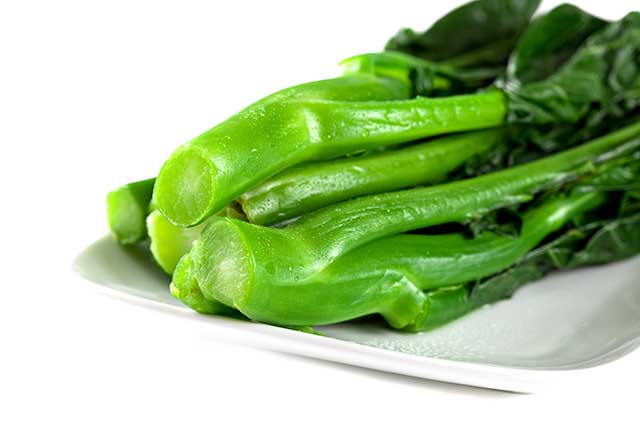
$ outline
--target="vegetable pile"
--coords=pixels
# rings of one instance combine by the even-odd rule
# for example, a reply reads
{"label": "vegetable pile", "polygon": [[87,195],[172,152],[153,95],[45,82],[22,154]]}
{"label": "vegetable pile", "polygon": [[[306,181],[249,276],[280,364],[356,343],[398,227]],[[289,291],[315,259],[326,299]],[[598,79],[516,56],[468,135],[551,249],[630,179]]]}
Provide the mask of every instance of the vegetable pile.
{"label": "vegetable pile", "polygon": [[381,315],[392,328],[418,332],[441,326],[479,307],[510,297],[519,287],[554,271],[612,262],[640,254],[640,13],[634,12],[610,23],[567,3],[535,17],[540,0],[475,0],[447,14],[422,34],[405,28],[390,40],[383,52],[358,55],[342,61],[342,76],[288,88],[260,100],[177,149],[154,178],[125,185],[108,194],[108,226],[121,244],[147,245],[158,265],[172,277],[171,294],[199,313],[244,316],[252,320],[292,327],[323,325],[371,315]]}

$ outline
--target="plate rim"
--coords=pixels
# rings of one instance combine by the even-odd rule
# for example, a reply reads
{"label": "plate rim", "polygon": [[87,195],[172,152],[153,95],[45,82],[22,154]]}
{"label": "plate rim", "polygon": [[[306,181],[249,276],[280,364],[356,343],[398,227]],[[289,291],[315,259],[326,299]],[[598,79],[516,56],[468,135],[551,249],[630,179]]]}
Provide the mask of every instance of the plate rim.
{"label": "plate rim", "polygon": [[636,351],[640,346],[640,337],[628,343],[618,358],[593,366],[562,369],[534,369],[460,361],[417,355],[379,348],[322,335],[317,335],[271,325],[212,315],[201,315],[185,307],[151,299],[90,280],[77,269],[74,262],[71,269],[74,277],[80,282],[94,286],[103,295],[149,309],[160,310],[168,314],[178,315],[212,326],[209,330],[224,342],[245,345],[256,348],[284,353],[430,380],[519,393],[536,393],[559,387],[570,387],[591,382],[595,376],[613,376],[620,361],[633,359],[640,365],[640,351]]}

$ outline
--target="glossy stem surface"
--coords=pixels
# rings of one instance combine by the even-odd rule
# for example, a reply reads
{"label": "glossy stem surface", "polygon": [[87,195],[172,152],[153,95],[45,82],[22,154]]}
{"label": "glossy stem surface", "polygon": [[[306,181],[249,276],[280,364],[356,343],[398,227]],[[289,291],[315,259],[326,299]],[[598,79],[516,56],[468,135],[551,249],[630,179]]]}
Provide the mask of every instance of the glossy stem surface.
{"label": "glossy stem surface", "polygon": [[328,207],[304,216],[294,224],[284,229],[274,229],[225,218],[213,218],[190,252],[189,270],[205,297],[218,300],[241,311],[251,318],[285,324],[295,324],[294,319],[286,319],[291,312],[281,305],[278,311],[273,310],[280,300],[269,297],[270,293],[286,288],[294,289],[299,286],[301,292],[338,258],[359,247],[377,239],[415,229],[451,222],[462,222],[503,206],[529,200],[533,194],[554,185],[559,185],[593,171],[593,165],[633,152],[640,147],[640,122],[570,150],[520,166],[471,179],[453,182],[437,186],[364,197]]}
{"label": "glossy stem surface", "polygon": [[162,167],[157,180],[154,195],[158,208],[169,220],[178,225],[191,226],[199,223],[221,209],[239,195],[256,184],[288,167],[314,157],[309,145],[319,136],[314,128],[313,113],[306,107],[306,103],[315,99],[346,102],[406,99],[412,94],[409,86],[397,80],[364,75],[354,75],[304,84],[275,93],[251,105],[178,149]]}
{"label": "glossy stem surface", "polygon": [[321,99],[311,97],[267,98],[249,107],[177,150],[163,166],[157,180],[154,196],[158,207],[167,218],[177,225],[188,226],[198,224],[249,189],[278,173],[299,163],[333,158],[355,152],[408,142],[431,136],[461,131],[495,127],[502,124],[506,113],[506,100],[501,92],[493,91],[480,94],[437,98],[408,99],[410,88],[397,80],[361,75],[340,78],[346,80],[368,80],[383,88],[373,94],[367,93],[364,101]]}
{"label": "glossy stem surface", "polygon": [[635,151],[640,145],[640,122],[639,122],[572,149],[525,164],[470,179],[451,182],[435,186],[387,193],[363,197],[329,207],[304,216],[283,232],[301,236],[313,243],[314,252],[327,260],[327,264],[337,255],[343,254],[367,241],[385,236],[449,222],[462,222],[480,216],[491,210],[529,199],[531,195],[543,189],[575,178],[591,170],[593,165]]}
{"label": "glossy stem surface", "polygon": [[396,150],[392,150],[366,156],[307,164],[291,168],[271,178],[264,183],[244,193],[238,200],[250,222],[265,225],[277,223],[326,206],[364,195],[375,194],[443,181],[448,174],[462,166],[470,158],[486,152],[503,140],[503,133],[500,128],[451,135]]}
{"label": "glossy stem surface", "polygon": [[[406,306],[380,299],[381,304],[377,312],[383,315],[391,326],[408,329],[413,331],[429,329],[448,322],[478,307],[468,296],[469,287],[459,285],[486,277],[509,268],[542,242],[545,237],[558,230],[574,218],[603,204],[607,200],[603,193],[594,192],[567,197],[561,196],[525,213],[521,233],[517,238],[486,232],[474,239],[468,239],[456,234],[437,236],[404,234],[381,239],[354,250],[332,264],[322,274],[323,284],[332,284],[332,288],[327,287],[318,291],[331,292],[342,284],[342,280],[360,288],[364,295],[372,294],[366,286],[382,278],[396,277],[395,287],[405,286],[405,295],[416,289],[427,292],[417,295],[413,305]],[[410,320],[406,313],[418,313]],[[364,263],[368,264],[366,269],[356,267]],[[348,313],[352,308],[345,304],[344,309]],[[338,313],[337,307],[332,307],[332,314]]]}
{"label": "glossy stem surface", "polygon": [[429,329],[454,319],[477,307],[468,297],[468,287],[458,285],[502,271],[517,262],[551,233],[559,229],[573,218],[602,204],[606,199],[602,192],[594,192],[567,196],[560,196],[524,214],[521,232],[517,238],[501,236],[488,232],[472,240],[458,234],[442,235],[400,235],[383,238],[360,247],[337,259],[328,267],[303,283],[282,283],[277,286],[256,287],[252,298],[262,302],[259,307],[253,306],[243,313],[256,320],[287,325],[320,325],[348,320],[376,313],[382,315],[391,326],[415,331]]}

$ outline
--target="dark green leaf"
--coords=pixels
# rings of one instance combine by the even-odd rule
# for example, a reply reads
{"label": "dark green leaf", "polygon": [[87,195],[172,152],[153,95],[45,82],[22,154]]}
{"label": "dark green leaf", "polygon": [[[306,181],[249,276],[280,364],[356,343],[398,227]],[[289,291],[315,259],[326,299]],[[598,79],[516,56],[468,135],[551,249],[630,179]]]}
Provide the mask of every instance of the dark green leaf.
{"label": "dark green leaf", "polygon": [[631,215],[635,212],[640,212],[640,190],[633,190],[625,193],[621,201],[619,212],[620,217]]}
{"label": "dark green leaf", "polygon": [[638,93],[640,89],[640,13],[632,12],[620,21],[609,24],[588,38],[575,54],[554,73],[546,79],[522,85],[518,80],[504,80],[500,85],[509,98],[508,122],[541,124],[550,123],[575,124],[586,118],[593,124],[606,120],[610,117],[619,117],[639,106]]}
{"label": "dark green leaf", "polygon": [[[640,253],[640,151],[602,166],[592,175],[562,191],[607,191],[610,195],[610,203],[582,218],[575,218],[573,226],[568,226],[549,241],[532,251],[515,265],[503,272],[471,284],[470,301],[475,307],[511,297],[518,288],[527,283],[538,279],[555,270],[576,268],[581,266],[601,264],[621,260]],[[541,195],[535,203],[543,202],[545,195]],[[524,206],[523,212],[529,207]]]}
{"label": "dark green leaf", "polygon": [[563,4],[534,20],[519,39],[509,60],[507,71],[507,78],[513,83],[528,83],[543,80],[552,74],[563,64],[568,61],[589,36],[603,27],[607,22],[588,13],[570,4]]}
{"label": "dark green leaf", "polygon": [[620,219],[606,224],[597,231],[589,240],[583,249],[574,255],[569,265],[570,268],[586,265],[592,265],[608,263],[627,258],[640,253],[640,215],[635,215],[630,217]]}
{"label": "dark green leaf", "polygon": [[640,213],[636,213],[623,218],[597,221],[575,228],[570,229],[553,240],[531,252],[521,261],[510,269],[489,278],[481,280],[472,286],[470,299],[475,306],[480,306],[511,297],[516,290],[527,283],[541,278],[554,270],[574,268],[581,266],[593,265],[617,261],[640,254]]}
{"label": "dark green leaf", "polygon": [[572,147],[604,135],[639,120],[638,111],[633,110],[622,117],[611,117],[606,120],[597,119],[593,125],[589,121],[589,116],[576,125],[511,125],[505,129],[504,144],[498,145],[488,152],[470,158],[461,169],[451,175],[451,179],[463,179],[530,162]]}
{"label": "dark green leaf", "polygon": [[523,263],[503,273],[490,278],[472,287],[470,299],[476,307],[497,302],[503,299],[510,298],[518,288],[525,284],[539,279],[543,277],[545,273],[534,261],[527,263]]}
{"label": "dark green leaf", "polygon": [[430,61],[400,52],[385,51],[387,52],[356,55],[341,62],[345,74],[367,73],[379,76],[396,78],[410,81],[413,85],[413,96],[444,96],[472,92],[491,83],[495,77],[495,70],[483,68],[475,68],[465,69]]}
{"label": "dark green leaf", "polygon": [[611,165],[605,170],[584,184],[578,184],[574,191],[586,192],[599,191],[640,191],[640,153],[638,153],[630,159],[623,159],[625,163]]}
{"label": "dark green leaf", "polygon": [[498,235],[516,238],[519,234],[521,226],[521,217],[517,212],[518,205],[510,206],[500,209],[492,211],[484,215],[469,222],[468,226],[470,231],[470,237],[477,237],[486,232],[490,232]]}
{"label": "dark green leaf", "polygon": [[541,0],[476,0],[457,8],[440,19],[425,32],[419,33],[409,29],[403,29],[387,43],[386,49],[403,52],[431,61],[444,62],[460,67],[498,66],[501,70],[519,36],[528,24],[531,17],[539,5]]}

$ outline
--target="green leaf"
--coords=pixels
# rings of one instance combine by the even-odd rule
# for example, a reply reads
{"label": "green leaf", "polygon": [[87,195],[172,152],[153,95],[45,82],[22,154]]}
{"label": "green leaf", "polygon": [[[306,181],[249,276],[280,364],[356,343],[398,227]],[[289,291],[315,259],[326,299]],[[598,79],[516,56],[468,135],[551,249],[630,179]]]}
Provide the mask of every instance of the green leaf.
{"label": "green leaf", "polygon": [[631,191],[636,192],[640,191],[640,153],[630,159],[623,159],[625,164],[616,164],[608,165],[607,169],[600,174],[584,184],[580,184],[573,190],[582,192],[605,191]]}
{"label": "green leaf", "polygon": [[[525,284],[538,279],[555,270],[576,268],[582,266],[602,264],[621,260],[640,253],[640,151],[636,153],[600,167],[591,176],[561,191],[568,192],[585,192],[604,191],[610,194],[610,203],[582,218],[575,219],[573,226],[567,227],[550,240],[532,251],[516,264],[503,272],[467,285],[471,288],[470,295],[470,303],[475,307],[495,302],[512,296],[517,289]],[[544,202],[545,194],[537,198],[536,203]],[[559,194],[557,190],[552,192],[555,197]]]}
{"label": "green leaf", "polygon": [[540,4],[540,0],[476,0],[457,8],[440,19],[425,32],[419,33],[409,29],[403,29],[387,43],[386,49],[410,54],[427,60],[446,63],[459,67],[497,66],[501,70],[518,38],[528,24],[531,17]]}
{"label": "green leaf", "polygon": [[413,86],[412,96],[442,96],[472,92],[484,87],[495,79],[495,69],[475,68],[465,69],[422,59],[405,53],[399,52],[386,51],[386,52],[357,55],[346,59],[341,62],[343,69],[344,75],[359,74],[371,74],[381,77],[389,77],[405,81]]}
{"label": "green leaf", "polygon": [[510,269],[489,278],[481,280],[471,285],[470,300],[473,305],[477,307],[511,297],[521,286],[541,278],[553,271],[561,269],[570,269],[582,266],[602,264],[622,260],[640,253],[640,211],[623,218],[596,221],[578,227],[569,229],[555,239],[531,252],[521,261]]}
{"label": "green leaf", "polygon": [[[471,159],[458,177],[473,176],[529,162],[606,134],[635,121],[640,110],[640,37],[640,21],[638,13],[632,13],[618,22],[609,24],[573,6],[562,5],[533,21],[518,43],[510,59],[506,76],[495,83],[508,94],[510,103],[508,144],[497,147],[482,158]],[[594,66],[589,75],[588,63]],[[581,72],[573,75],[577,68]],[[566,121],[559,124],[555,120]]]}
{"label": "green leaf", "polygon": [[593,16],[575,6],[568,4],[562,4],[546,14],[535,19],[520,37],[510,58],[507,69],[507,79],[513,84],[529,83],[542,80],[552,75],[560,66],[568,61],[587,38],[607,24],[604,20]]}
{"label": "green leaf", "polygon": [[522,222],[522,218],[517,212],[519,205],[515,205],[492,211],[486,214],[472,220],[467,224],[470,232],[470,237],[477,237],[486,232],[490,232],[500,236],[517,238],[520,232]]}
{"label": "green leaf", "polygon": [[640,214],[629,217],[620,219],[606,224],[599,229],[589,240],[583,249],[575,254],[569,264],[570,268],[586,265],[594,265],[608,263],[627,258],[640,253]]}
{"label": "green leaf", "polygon": [[568,61],[561,65],[557,72],[542,80],[531,83],[523,84],[517,79],[507,79],[499,84],[509,98],[509,113],[507,118],[508,122],[543,124],[547,123],[576,124],[586,118],[593,126],[612,117],[621,117],[639,105],[638,94],[640,90],[640,13],[632,12],[621,20],[607,25],[589,37]]}
{"label": "green leaf", "polygon": [[633,190],[625,193],[621,201],[619,212],[620,217],[630,215],[635,212],[640,212],[640,190]]}

